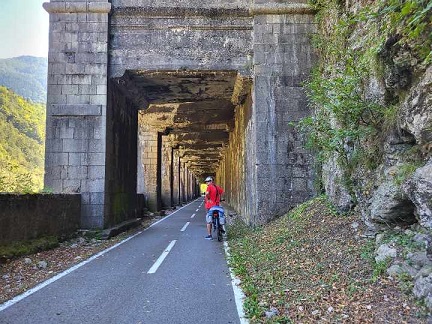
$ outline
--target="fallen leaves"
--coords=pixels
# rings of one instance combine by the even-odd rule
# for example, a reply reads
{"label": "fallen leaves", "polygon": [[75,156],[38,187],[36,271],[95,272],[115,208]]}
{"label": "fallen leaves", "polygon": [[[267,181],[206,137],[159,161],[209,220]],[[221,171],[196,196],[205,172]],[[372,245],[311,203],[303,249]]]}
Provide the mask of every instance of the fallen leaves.
{"label": "fallen leaves", "polygon": [[35,286],[39,283],[48,279],[99,252],[115,244],[136,232],[140,231],[159,219],[158,216],[145,218],[141,226],[121,234],[108,240],[87,239],[82,237],[63,242],[56,248],[49,250],[7,261],[6,263],[0,265],[0,304],[18,295]]}
{"label": "fallen leaves", "polygon": [[[241,239],[236,239],[235,235],[230,236],[231,266],[235,269],[240,266],[243,270],[239,275],[244,285],[254,287],[253,296],[245,306],[252,323],[283,323],[289,321],[301,323],[321,322],[378,323],[394,322],[425,323],[420,311],[411,298],[400,292],[396,282],[381,277],[375,282],[370,281],[373,270],[370,263],[361,254],[369,240],[360,236],[361,228],[358,215],[336,216],[321,197],[313,201],[294,217],[289,215],[282,217],[258,230],[252,231],[245,235],[243,229]],[[270,312],[271,307],[277,307],[277,317],[274,311]],[[250,295],[246,289],[246,296],[250,299]]]}

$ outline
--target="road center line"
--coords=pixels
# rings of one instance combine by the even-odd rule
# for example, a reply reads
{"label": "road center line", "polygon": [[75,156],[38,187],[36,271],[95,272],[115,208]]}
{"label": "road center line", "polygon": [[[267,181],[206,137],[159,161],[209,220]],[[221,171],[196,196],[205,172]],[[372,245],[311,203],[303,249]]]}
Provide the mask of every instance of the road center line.
{"label": "road center line", "polygon": [[191,218],[194,218],[196,214],[192,214]]}
{"label": "road center line", "polygon": [[0,312],[8,308],[29,296],[33,294],[54,282],[58,280],[72,272],[78,269],[101,256],[114,249],[133,238],[137,236],[174,215],[176,213],[186,207],[197,201],[195,200],[183,206],[167,216],[152,224],[144,230],[137,233],[110,247],[94,255],[80,263],[73,266],[47,280],[42,282],[34,287],[15,297],[7,301],[0,305]]}
{"label": "road center line", "polygon": [[170,242],[170,243],[163,253],[160,256],[149,270],[147,273],[150,274],[155,273],[166,257],[175,244],[176,242],[176,240],[174,240]]}
{"label": "road center line", "polygon": [[183,227],[181,230],[183,232],[184,232],[190,223],[191,222],[187,222]]}

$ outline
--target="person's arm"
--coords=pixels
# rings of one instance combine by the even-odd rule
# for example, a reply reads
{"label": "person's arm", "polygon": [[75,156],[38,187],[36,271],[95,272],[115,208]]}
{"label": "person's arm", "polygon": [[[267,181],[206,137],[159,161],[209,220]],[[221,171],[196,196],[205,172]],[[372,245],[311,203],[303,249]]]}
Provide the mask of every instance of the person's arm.
{"label": "person's arm", "polygon": [[224,201],[223,195],[224,193],[224,191],[222,187],[218,187],[219,193],[220,199],[219,197],[220,201]]}
{"label": "person's arm", "polygon": [[206,196],[205,194],[206,201],[210,202],[212,201],[211,196],[212,198],[212,187],[214,186],[208,185],[207,187]]}

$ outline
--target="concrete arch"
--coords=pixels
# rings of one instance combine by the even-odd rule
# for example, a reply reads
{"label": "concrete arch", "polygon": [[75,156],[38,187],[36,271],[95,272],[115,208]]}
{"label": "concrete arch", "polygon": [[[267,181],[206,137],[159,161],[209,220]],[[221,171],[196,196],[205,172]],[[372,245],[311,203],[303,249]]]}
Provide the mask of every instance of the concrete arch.
{"label": "concrete arch", "polygon": [[50,47],[49,51],[45,185],[57,192],[80,192],[82,199],[82,226],[89,228],[107,227],[136,216],[144,194],[153,209],[168,207],[191,199],[199,193],[199,181],[204,175],[214,174],[217,180],[226,190],[228,203],[252,224],[262,223],[314,195],[311,157],[303,146],[302,139],[290,124],[309,114],[307,103],[301,84],[307,77],[314,61],[314,56],[310,44],[310,34],[314,32],[313,13],[303,1],[281,3],[277,1],[225,1],[105,0],[94,1],[52,0],[43,6],[50,14]]}

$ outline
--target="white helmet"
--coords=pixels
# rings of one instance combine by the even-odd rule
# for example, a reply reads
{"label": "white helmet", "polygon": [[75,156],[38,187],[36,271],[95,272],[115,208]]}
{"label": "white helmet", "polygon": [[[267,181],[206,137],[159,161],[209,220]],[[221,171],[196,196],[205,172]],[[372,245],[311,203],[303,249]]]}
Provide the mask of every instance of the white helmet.
{"label": "white helmet", "polygon": [[211,181],[212,183],[213,179],[211,176],[208,176],[205,180],[205,182],[210,182]]}

